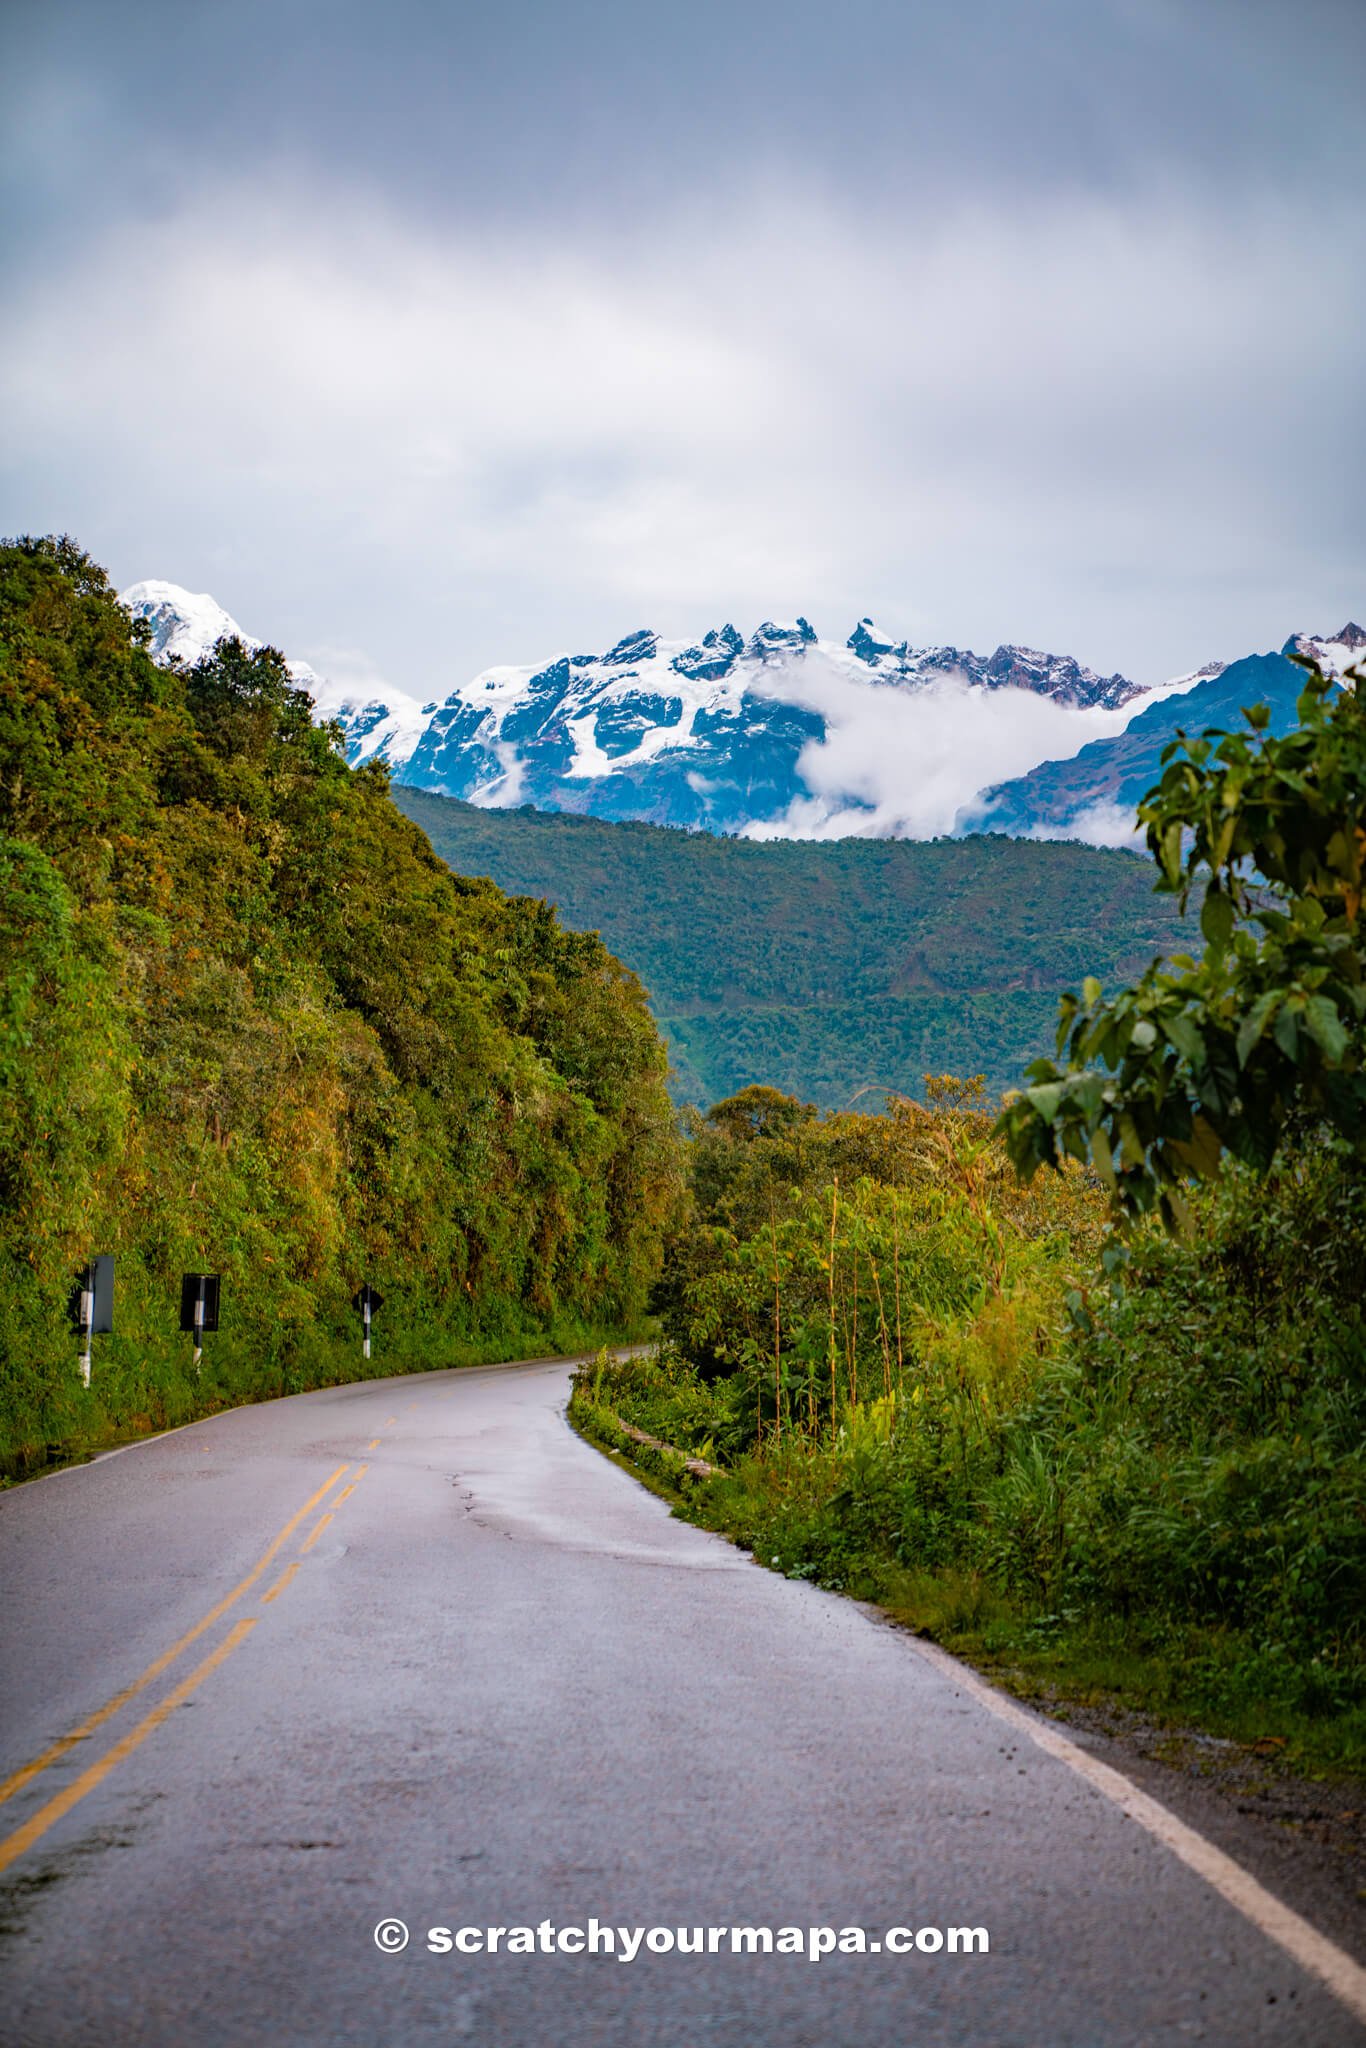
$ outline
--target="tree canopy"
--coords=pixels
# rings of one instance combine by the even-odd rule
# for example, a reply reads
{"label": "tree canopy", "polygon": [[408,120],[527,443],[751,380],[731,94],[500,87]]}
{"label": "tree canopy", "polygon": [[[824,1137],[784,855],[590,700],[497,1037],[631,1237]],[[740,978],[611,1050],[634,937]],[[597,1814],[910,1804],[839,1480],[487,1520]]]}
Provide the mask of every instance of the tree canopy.
{"label": "tree canopy", "polygon": [[1366,826],[1366,672],[1359,667],[1341,686],[1307,662],[1296,727],[1281,738],[1270,734],[1264,706],[1246,709],[1247,730],[1178,737],[1164,752],[1162,780],[1142,799],[1138,815],[1159,870],[1157,889],[1187,904],[1200,891],[1201,953],[1156,960],[1134,984],[1110,1000],[1092,979],[1062,1000],[1056,1047],[1063,1064],[1041,1059],[1028,1069],[1030,1085],[1006,1107],[1001,1127],[1017,1169],[1026,1176],[1067,1156],[1095,1163],[1122,1218],[1158,1210],[1169,1224],[1180,1223],[1188,1181],[1213,1177],[1227,1153],[1264,1172],[1287,1142],[1311,1130],[1366,1158],[1366,975],[1362,923]]}
{"label": "tree canopy", "polygon": [[637,981],[594,936],[566,932],[546,905],[452,873],[391,801],[384,768],[348,769],[336,729],[318,725],[279,653],[226,640],[194,667],[158,667],[102,571],[69,540],[0,544],[0,1405],[22,1454],[72,1426],[74,1355],[61,1316],[72,1269],[97,1249],[119,1255],[119,1324],[95,1398],[127,1419],[178,1413],[172,1291],[180,1268],[224,1273],[223,1395],[275,1390],[342,1369],[326,1347],[350,1327],[349,1297],[363,1278],[383,1288],[385,1354],[423,1364],[499,1343],[533,1343],[634,1322],[643,1311],[678,1173],[665,1056]]}

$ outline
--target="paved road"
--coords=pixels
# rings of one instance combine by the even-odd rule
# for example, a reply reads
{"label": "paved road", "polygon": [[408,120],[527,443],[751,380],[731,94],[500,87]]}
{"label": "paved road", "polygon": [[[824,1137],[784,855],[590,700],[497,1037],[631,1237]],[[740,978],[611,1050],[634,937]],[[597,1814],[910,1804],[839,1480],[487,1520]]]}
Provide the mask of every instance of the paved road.
{"label": "paved road", "polygon": [[[0,1497],[0,1581],[5,1589],[0,1776],[58,1749],[0,1808],[0,2040],[36,2044],[370,2044],[613,2045],[670,2048],[1118,2048],[1167,2042],[1347,2044],[1364,2034],[1342,2003],[1140,1826],[898,1633],[852,1604],[762,1570],[726,1544],[683,1524],[564,1425],[567,1368],[545,1364],[357,1385],[236,1412]],[[605,1955],[429,1953],[428,1927],[582,1927],[591,1916],[614,1927],[986,1927],[990,1954]],[[404,1953],[380,1954],[371,1932],[388,1915],[414,1930]],[[150,1671],[152,1675],[72,1746],[61,1741]]]}

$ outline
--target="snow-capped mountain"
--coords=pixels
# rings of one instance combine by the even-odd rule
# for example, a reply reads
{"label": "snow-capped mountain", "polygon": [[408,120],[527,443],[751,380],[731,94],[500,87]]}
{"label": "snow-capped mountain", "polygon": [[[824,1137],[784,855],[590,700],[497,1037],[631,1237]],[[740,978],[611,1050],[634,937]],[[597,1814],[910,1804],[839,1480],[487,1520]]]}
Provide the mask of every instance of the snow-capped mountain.
{"label": "snow-capped mountain", "polygon": [[[949,647],[912,648],[862,618],[844,643],[824,640],[801,618],[788,625],[767,621],[747,636],[728,623],[689,643],[640,628],[601,653],[563,653],[543,664],[488,669],[437,703],[423,704],[387,689],[380,696],[348,691],[301,663],[290,664],[297,681],[342,728],[352,762],[381,757],[404,783],[490,805],[519,804],[766,836],[837,836],[844,833],[928,835],[951,828],[955,811],[988,778],[1000,779],[1117,728],[1141,687],[1120,675],[1102,677],[1074,660],[1020,647],[1000,647],[989,657]],[[194,660],[230,632],[257,645],[212,598],[151,581],[125,591],[124,604],[151,623],[156,657]]]}
{"label": "snow-capped mountain", "polygon": [[1029,690],[1075,708],[1117,708],[1145,693],[1142,686],[1118,674],[1103,678],[1068,656],[1058,656],[1019,646],[1000,646],[989,658],[948,646],[914,649],[906,642],[895,643],[879,633],[870,618],[861,619],[846,645],[877,674],[896,681],[925,680],[937,675],[957,677],[987,689],[1015,688]]}
{"label": "snow-capped mountain", "polygon": [[982,830],[1035,838],[1077,838],[1096,844],[1133,845],[1136,804],[1159,777],[1161,752],[1179,728],[1194,735],[1206,728],[1241,730],[1243,706],[1264,702],[1271,710],[1271,731],[1282,733],[1294,722],[1296,701],[1305,683],[1302,669],[1289,657],[1296,654],[1314,660],[1325,674],[1340,676],[1366,657],[1366,631],[1350,622],[1334,636],[1292,635],[1280,650],[1197,673],[1178,697],[1170,691],[1139,706],[1124,732],[1096,740],[1068,759],[1043,761],[1023,776],[984,791],[958,815],[958,831]]}
{"label": "snow-capped mountain", "polygon": [[[172,583],[149,579],[132,585],[120,595],[120,603],[137,618],[144,619],[153,630],[149,649],[156,660],[166,662],[177,660],[192,664],[224,638],[237,637],[253,650],[264,644],[244,632],[216,600],[207,593],[191,593]],[[312,693],[321,680],[307,663],[290,660],[287,665],[298,686]]]}
{"label": "snow-capped mountain", "polygon": [[1366,630],[1351,621],[1332,637],[1318,637],[1301,634],[1292,635],[1281,650],[1287,657],[1296,654],[1314,661],[1325,673],[1340,676],[1347,670],[1366,659]]}
{"label": "snow-capped mountain", "polygon": [[[376,758],[398,762],[406,760],[435,704],[423,706],[404,694],[386,689],[384,701],[338,685],[317,673],[307,662],[289,658],[286,663],[294,683],[311,696],[320,715],[342,723],[347,733],[349,760]],[[210,594],[190,592],[172,583],[153,579],[135,583],[120,594],[122,606],[151,626],[150,652],[157,661],[193,663],[213,650],[221,638],[238,638],[252,651],[266,643],[245,631]]]}
{"label": "snow-capped mountain", "polygon": [[400,774],[405,783],[486,804],[533,806],[762,836],[802,836],[948,829],[952,820],[943,795],[949,783],[980,781],[981,757],[1035,757],[1050,733],[1074,751],[1098,730],[1114,730],[1118,709],[1143,693],[1124,676],[1101,677],[1070,658],[1003,646],[989,658],[947,647],[912,649],[862,618],[844,644],[821,640],[806,618],[786,625],[767,620],[747,638],[729,623],[689,644],[638,629],[601,654],[563,654],[540,668],[493,668],[457,689],[435,712]]}
{"label": "snow-capped mountain", "polygon": [[[519,804],[763,837],[926,836],[973,828],[1076,837],[1083,801],[1045,799],[1032,780],[1086,761],[1176,697],[1196,699],[1217,688],[1224,666],[1216,662],[1150,690],[1118,674],[1103,677],[1068,657],[1005,645],[988,657],[946,646],[914,648],[861,619],[845,642],[822,640],[804,618],[786,625],[768,620],[747,636],[728,623],[689,643],[637,629],[601,653],[563,653],[539,665],[493,667],[427,705],[389,689],[369,695],[335,685],[300,661],[289,664],[297,682],[342,729],[349,760],[383,759],[403,783],[493,807]],[[259,646],[211,598],[152,581],[131,586],[122,602],[152,625],[156,658],[195,660],[227,633]],[[1355,643],[1341,634],[1332,642],[1295,642],[1348,658]],[[1114,802],[1103,774],[1087,802]]]}

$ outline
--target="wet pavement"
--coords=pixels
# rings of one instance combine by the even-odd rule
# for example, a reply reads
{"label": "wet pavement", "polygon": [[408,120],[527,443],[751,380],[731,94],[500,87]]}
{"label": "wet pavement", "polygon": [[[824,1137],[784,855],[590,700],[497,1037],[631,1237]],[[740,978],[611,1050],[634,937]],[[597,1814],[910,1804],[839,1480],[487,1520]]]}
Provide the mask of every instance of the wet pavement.
{"label": "wet pavement", "polygon": [[[378,2044],[617,2044],[733,2048],[1129,2048],[1156,2042],[1349,2044],[1366,2032],[1325,1986],[1102,1793],[995,1713],[955,1671],[855,1604],[765,1571],[723,1541],[687,1525],[566,1427],[567,1366],[538,1364],[361,1384],[240,1410],[0,1497],[0,1580],[6,1592],[0,1691],[0,1865],[0,2041],[33,2044]],[[614,1928],[702,1929],[700,1954],[433,1953],[429,1928],[585,1928],[591,1918]],[[987,1929],[990,1953],[837,1953],[810,1958],[809,1928]],[[707,1953],[708,1928],[801,1929],[802,1954]],[[387,1918],[411,1930],[402,1952],[381,1952],[373,1932]]]}

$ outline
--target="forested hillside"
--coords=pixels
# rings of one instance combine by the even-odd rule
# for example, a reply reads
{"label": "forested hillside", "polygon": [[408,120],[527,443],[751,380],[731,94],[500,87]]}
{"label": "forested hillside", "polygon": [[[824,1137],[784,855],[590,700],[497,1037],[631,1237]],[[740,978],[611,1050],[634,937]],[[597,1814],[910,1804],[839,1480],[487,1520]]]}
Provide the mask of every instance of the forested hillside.
{"label": "forested hillside", "polygon": [[[384,1294],[373,1370],[389,1371],[557,1341],[638,1321],[657,1268],[661,1222],[674,1194],[676,1149],[663,1052],[638,984],[595,937],[566,932],[546,906],[452,874],[390,799],[384,769],[350,770],[276,653],[227,642],[191,669],[159,669],[101,571],[69,542],[46,540],[0,547],[0,1413],[10,1468],[41,1460],[51,1446],[180,1418],[207,1405],[343,1378],[360,1365],[351,1295],[364,1279]],[[84,1394],[64,1310],[73,1270],[95,1252],[116,1255],[116,1335],[97,1341],[94,1386]],[[224,1327],[206,1346],[202,1380],[176,1327],[181,1270],[221,1272]]]}
{"label": "forested hillside", "polygon": [[1018,1083],[1026,1064],[1053,1043],[1057,988],[1094,972],[1107,984],[1122,983],[1180,940],[1172,903],[1154,895],[1152,870],[1134,856],[1070,843],[1017,842],[995,837],[933,841],[757,842],[524,810],[496,812],[396,786],[395,798],[457,872],[488,874],[503,888],[544,897],[576,929],[595,930],[642,979],[670,1049],[678,1098],[704,1105],[751,1083],[768,1083],[827,1108],[842,1107],[862,1088],[917,1093],[927,1072],[984,1073],[991,1095]]}

